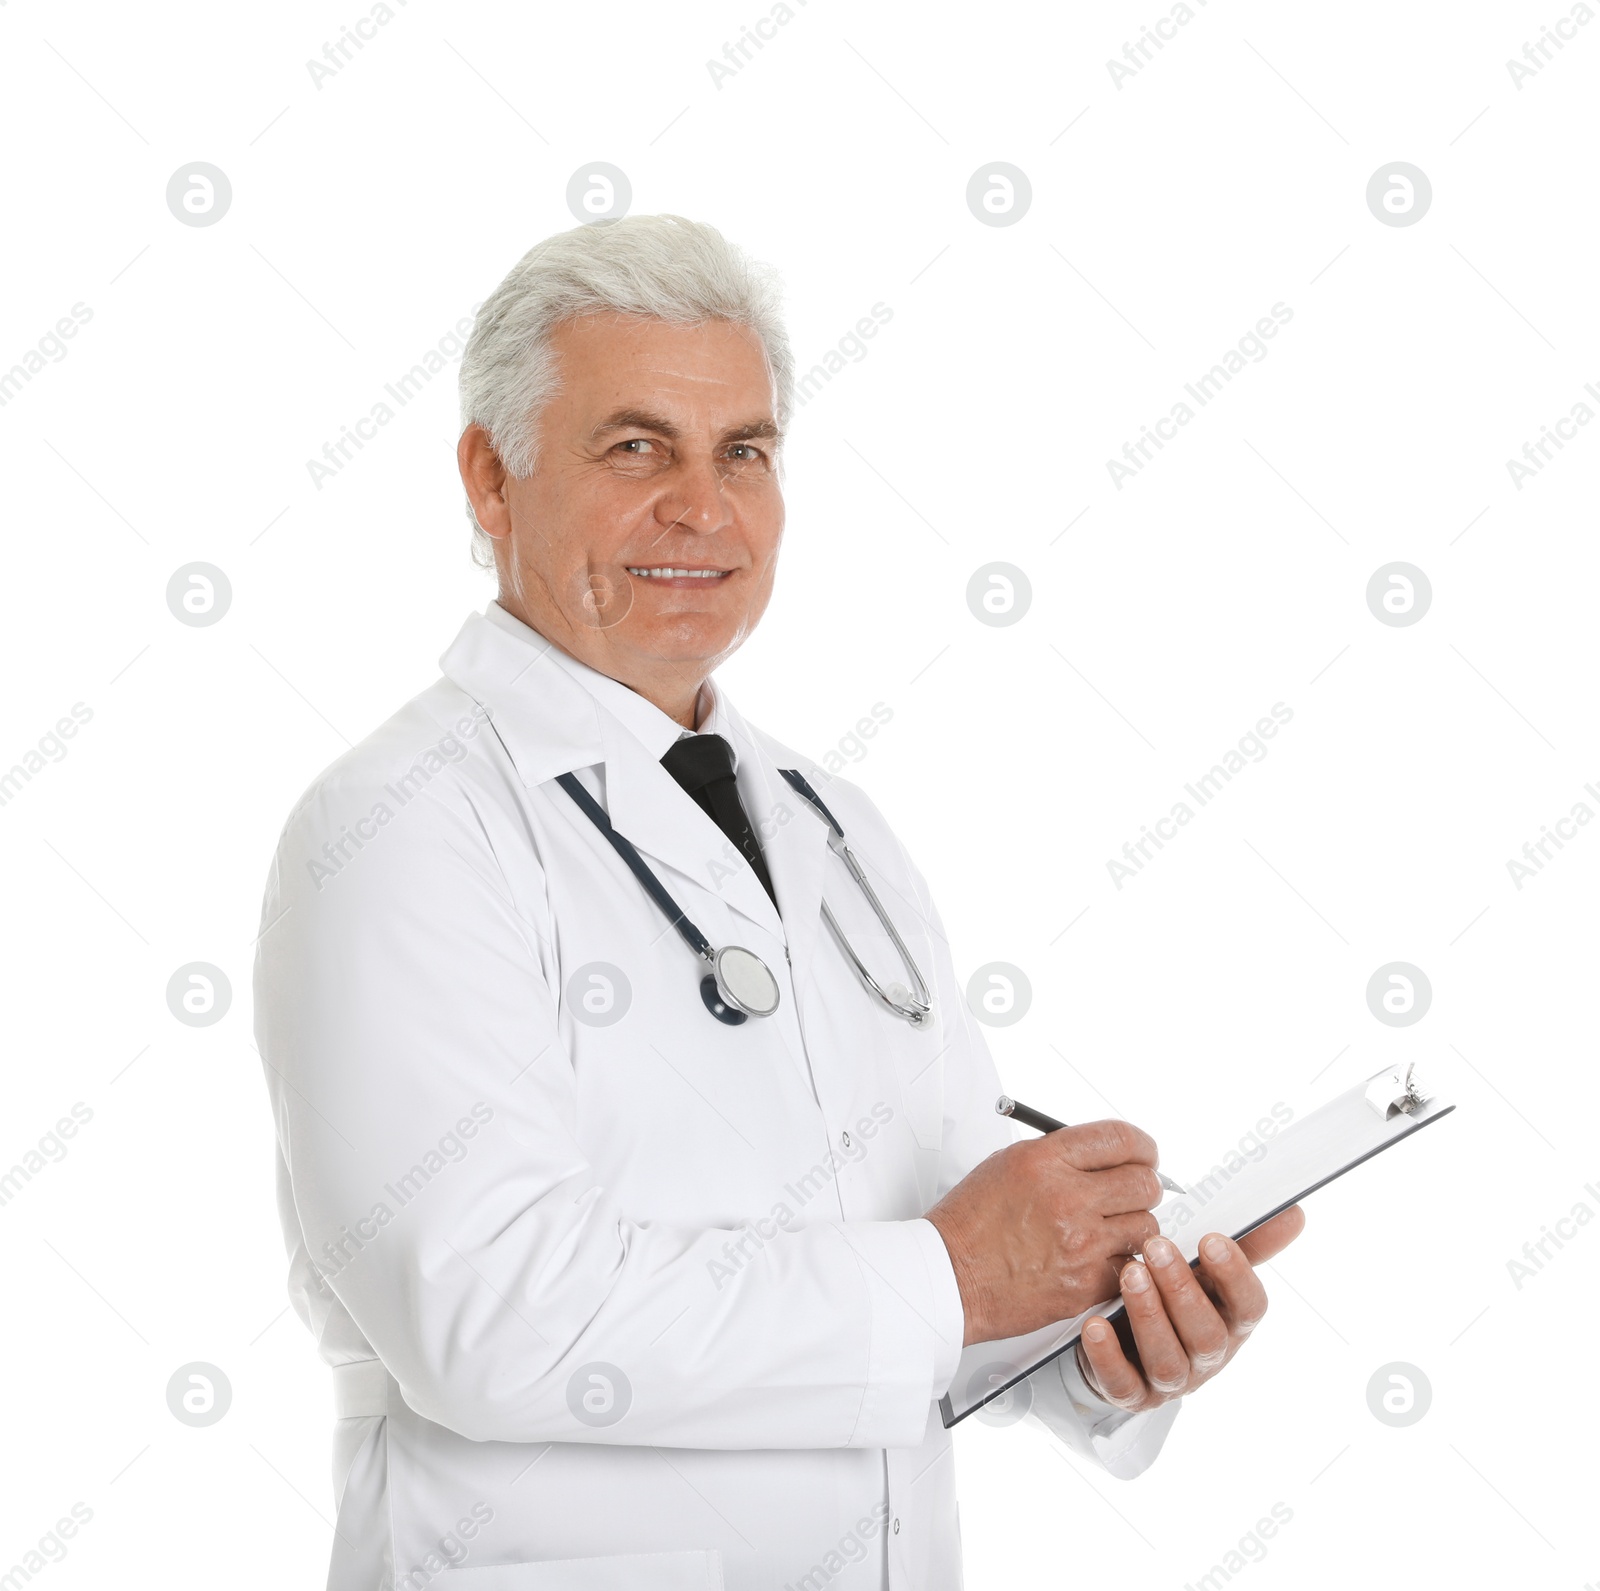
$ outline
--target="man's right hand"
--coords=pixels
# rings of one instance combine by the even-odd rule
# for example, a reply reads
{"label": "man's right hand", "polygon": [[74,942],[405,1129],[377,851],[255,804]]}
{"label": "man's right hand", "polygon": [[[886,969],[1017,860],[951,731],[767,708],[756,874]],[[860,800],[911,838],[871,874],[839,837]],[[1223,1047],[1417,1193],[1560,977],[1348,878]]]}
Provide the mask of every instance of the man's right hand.
{"label": "man's right hand", "polygon": [[1145,1132],[1125,1122],[1110,1120],[1064,1128],[993,1153],[958,1183],[925,1215],[942,1236],[955,1272],[965,1315],[964,1345],[1015,1336],[1076,1315],[1119,1292],[1119,1260],[1139,1250],[1159,1229],[1151,1211],[1162,1199],[1156,1144]]}

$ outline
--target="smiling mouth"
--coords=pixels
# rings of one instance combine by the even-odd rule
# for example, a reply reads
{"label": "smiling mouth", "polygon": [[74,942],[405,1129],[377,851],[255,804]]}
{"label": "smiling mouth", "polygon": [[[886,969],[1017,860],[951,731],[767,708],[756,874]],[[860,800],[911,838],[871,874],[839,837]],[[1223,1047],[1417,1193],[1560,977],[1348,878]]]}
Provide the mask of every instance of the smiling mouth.
{"label": "smiling mouth", "polygon": [[691,568],[667,566],[624,566],[629,574],[636,577],[655,580],[692,579],[714,581],[727,577],[733,571],[719,568]]}

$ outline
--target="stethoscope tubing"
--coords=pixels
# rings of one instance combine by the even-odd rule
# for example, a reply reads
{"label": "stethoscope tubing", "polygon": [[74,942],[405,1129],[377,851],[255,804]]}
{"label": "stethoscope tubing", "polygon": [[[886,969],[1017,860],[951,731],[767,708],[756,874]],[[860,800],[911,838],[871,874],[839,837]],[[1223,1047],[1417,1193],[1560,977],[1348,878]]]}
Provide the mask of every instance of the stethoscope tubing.
{"label": "stethoscope tubing", "polygon": [[895,945],[915,984],[910,1005],[903,1005],[884,989],[857,955],[824,900],[820,906],[824,920],[865,987],[913,1026],[920,1026],[932,1009],[932,1000],[919,968],[845,838],[842,827],[805,778],[796,769],[779,769],[780,773],[796,792],[811,803],[829,824],[829,845],[841,858]]}
{"label": "stethoscope tubing", "polygon": [[628,839],[615,829],[606,813],[572,773],[556,775],[557,781],[611,844],[695,954],[708,962],[714,961],[714,953],[709,941],[682,909]]}

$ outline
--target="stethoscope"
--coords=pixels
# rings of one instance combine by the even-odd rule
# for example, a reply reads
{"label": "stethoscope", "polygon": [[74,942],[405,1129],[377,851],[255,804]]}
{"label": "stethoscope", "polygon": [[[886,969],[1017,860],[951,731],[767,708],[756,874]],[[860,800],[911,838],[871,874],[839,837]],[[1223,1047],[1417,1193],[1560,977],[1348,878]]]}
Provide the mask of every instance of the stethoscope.
{"label": "stethoscope", "polygon": [[[571,772],[557,775],[557,781],[613,847],[694,953],[710,965],[700,983],[703,1002],[716,1019],[731,1026],[741,1024],[750,1016],[770,1016],[779,1006],[780,992],[777,980],[760,956],[741,946],[727,945],[715,950],[699,928],[690,920],[629,840],[613,828],[607,814]],[[915,961],[847,843],[841,825],[797,769],[779,769],[783,777],[829,825],[829,845],[844,862],[900,954],[913,981],[914,991],[883,987],[855,953],[824,899],[821,914],[863,985],[891,1011],[914,1027],[922,1027],[932,1012],[932,997]]]}

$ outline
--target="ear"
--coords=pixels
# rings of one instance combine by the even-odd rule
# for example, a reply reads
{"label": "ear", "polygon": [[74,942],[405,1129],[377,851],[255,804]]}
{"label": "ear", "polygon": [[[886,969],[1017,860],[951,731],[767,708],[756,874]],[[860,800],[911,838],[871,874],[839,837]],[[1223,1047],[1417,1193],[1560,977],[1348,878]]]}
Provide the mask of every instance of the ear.
{"label": "ear", "polygon": [[486,430],[475,423],[468,426],[459,439],[457,452],[460,475],[478,523],[484,532],[496,541],[504,541],[511,533],[511,514],[506,494],[507,472]]}

